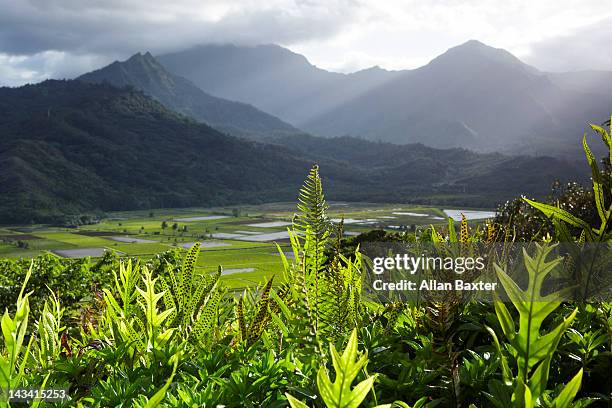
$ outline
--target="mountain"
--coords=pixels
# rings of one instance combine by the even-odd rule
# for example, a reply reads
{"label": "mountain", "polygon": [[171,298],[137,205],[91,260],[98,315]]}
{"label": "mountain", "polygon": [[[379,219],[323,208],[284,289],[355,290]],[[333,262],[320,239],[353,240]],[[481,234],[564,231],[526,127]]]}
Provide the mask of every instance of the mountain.
{"label": "mountain", "polygon": [[79,81],[48,81],[19,88],[0,88],[0,126],[3,130],[0,147],[0,221],[11,222],[47,221],[65,214],[77,214],[84,211],[157,208],[259,201],[293,199],[310,163],[277,146],[261,144],[228,136],[210,127],[177,114],[140,92],[129,88],[119,89],[107,84],[90,84]]}
{"label": "mountain", "polygon": [[243,136],[255,139],[261,139],[275,135],[303,133],[301,131],[273,116],[261,111],[250,105],[215,97],[204,92],[187,79],[170,73],[161,66],[149,52],[143,54],[139,53],[122,62],[117,61],[101,69],[82,75],[77,79],[87,82],[98,83],[107,82],[118,87],[131,86],[142,91],[158,100],[167,107],[177,112],[184,114],[218,129],[236,136]]}
{"label": "mountain", "polygon": [[320,69],[309,63],[305,57],[276,45],[241,46],[229,45],[204,45],[184,51],[158,56],[158,61],[171,72],[189,79],[202,89],[216,96],[246,102],[275,115],[296,126],[324,113],[395,77],[397,73],[381,69],[376,67],[348,75]]}
{"label": "mountain", "polygon": [[251,203],[293,200],[311,164],[316,161],[320,164],[329,198],[333,200],[421,203],[479,206],[492,206],[501,201],[520,194],[540,196],[546,194],[552,181],[574,179],[577,172],[572,163],[550,158],[513,158],[497,154],[480,154],[462,149],[439,150],[419,145],[398,146],[350,138],[321,138],[305,135],[299,138],[288,136],[277,137],[274,143],[266,144],[230,136],[172,111],[138,90],[77,81],[50,81],[18,88],[0,88],[0,186],[0,223],[47,222],[87,212]]}
{"label": "mountain", "polygon": [[399,77],[303,125],[305,129],[326,136],[344,133],[398,143],[421,142],[434,147],[462,147],[483,151],[501,151],[524,154],[563,153],[575,151],[580,147],[580,138],[587,124],[605,118],[612,109],[612,100],[603,100],[592,95],[558,87],[547,75],[523,63],[506,51],[489,47],[477,41],[472,41],[451,49],[422,68],[405,72]]}
{"label": "mountain", "polygon": [[160,62],[171,71],[190,79],[201,88],[216,95],[248,102],[276,115],[302,129],[326,137],[346,135],[401,144],[419,142],[436,148],[459,147],[477,150],[536,155],[547,154],[575,156],[580,147],[580,138],[588,122],[599,123],[612,112],[611,93],[594,95],[592,86],[561,86],[559,78],[527,65],[506,51],[473,40],[451,49],[419,69],[391,72],[376,68],[348,75],[329,72],[313,67],[304,57],[277,46],[244,47],[230,46],[204,46],[159,57]]}
{"label": "mountain", "polygon": [[[316,161],[331,160],[368,175],[368,180],[375,185],[386,186],[385,194],[392,196],[397,191],[402,201],[411,200],[415,202],[441,204],[447,200],[451,203],[481,207],[494,206],[502,201],[515,196],[510,191],[515,191],[519,194],[542,196],[548,194],[554,181],[575,181],[583,183],[588,181],[584,176],[584,163],[543,156],[509,156],[498,153],[477,153],[463,148],[437,149],[420,144],[399,145],[383,142],[374,142],[350,137],[326,138],[304,135],[299,138],[282,137],[275,141],[309,160]],[[370,200],[377,192],[361,189],[357,194],[361,194],[363,200]],[[377,196],[377,201],[393,201],[393,199]],[[404,192],[413,196],[401,196]],[[458,194],[460,200],[453,199]]]}
{"label": "mountain", "polygon": [[556,73],[552,73],[548,74],[551,80],[560,87],[567,89],[583,92],[586,92],[595,95],[601,95],[609,98],[612,81],[612,72],[606,71],[574,71],[576,72]]}

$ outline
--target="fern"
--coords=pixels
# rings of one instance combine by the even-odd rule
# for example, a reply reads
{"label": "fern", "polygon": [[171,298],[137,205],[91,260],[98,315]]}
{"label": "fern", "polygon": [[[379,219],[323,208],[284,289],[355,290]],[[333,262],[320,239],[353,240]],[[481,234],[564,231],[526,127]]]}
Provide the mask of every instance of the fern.
{"label": "fern", "polygon": [[321,297],[322,285],[321,280],[326,258],[325,253],[330,235],[330,222],[327,215],[328,206],[325,199],[318,165],[314,165],[305,181],[298,198],[298,208],[299,212],[294,218],[293,227],[298,236],[303,237],[303,247],[302,258],[305,274],[305,281],[308,286],[308,292],[314,320],[314,325],[318,330],[321,310]]}
{"label": "fern", "polygon": [[219,303],[224,293],[217,287],[221,273],[220,267],[215,274],[202,275],[196,272],[196,264],[200,250],[200,243],[196,243],[188,251],[179,272],[168,266],[166,276],[160,277],[160,283],[164,293],[164,303],[167,310],[174,310],[168,317],[170,326],[179,327],[183,338],[196,342],[203,341],[213,328]]}
{"label": "fern", "polygon": [[362,268],[362,255],[357,248],[354,254],[354,259],[347,258],[338,251],[334,254],[335,258],[322,278],[322,288],[320,322],[319,330],[327,337],[336,338],[359,325],[364,311],[361,300],[362,280],[361,272]]}
{"label": "fern", "polygon": [[25,349],[23,348],[27,329],[30,309],[29,302],[30,293],[25,293],[25,288],[32,274],[32,263],[27,273],[16,303],[16,313],[12,319],[9,315],[8,310],[6,310],[0,321],[0,325],[4,342],[4,347],[0,351],[0,402],[8,396],[8,390],[17,388],[22,382],[30,353],[33,337],[31,337]]}
{"label": "fern", "polygon": [[[586,133],[584,134],[582,143],[586,158],[591,170],[593,190],[596,210],[599,217],[599,227],[594,228],[585,221],[556,206],[536,202],[525,198],[525,201],[551,219],[557,236],[560,241],[577,244],[577,247],[568,247],[572,260],[580,259],[580,249],[584,243],[603,243],[612,241],[611,225],[612,219],[612,203],[606,204],[606,197],[612,196],[612,184],[606,185],[596,160],[587,142]],[[591,295],[593,275],[595,274],[593,262],[589,265],[585,265],[586,270],[579,271],[579,285],[582,290],[582,299],[586,300]],[[591,125],[592,129],[599,135],[608,148],[610,164],[612,165],[612,133],[600,126]],[[579,237],[573,237],[567,225],[581,231]]]}
{"label": "fern", "polygon": [[317,240],[323,240],[329,232],[330,223],[327,214],[328,206],[324,196],[321,178],[320,177],[318,165],[314,165],[311,169],[300,191],[298,202],[298,209],[300,212],[294,219],[294,225],[297,230],[305,233],[309,227]]}
{"label": "fern", "polygon": [[[553,247],[536,245],[535,255],[532,257],[523,249],[524,261],[528,275],[528,286],[524,291],[496,264],[495,268],[499,279],[512,303],[519,313],[519,326],[517,331],[509,311],[501,300],[495,302],[495,311],[504,334],[515,352],[518,374],[515,379],[511,378],[510,366],[503,356],[499,342],[495,334],[490,330],[494,338],[494,342],[501,358],[504,378],[507,383],[514,383],[513,403],[517,406],[534,407],[546,390],[551,362],[562,335],[569,327],[577,312],[577,308],[549,333],[541,334],[541,326],[545,319],[560,306],[563,293],[572,288],[542,296],[542,286],[546,278],[561,263],[561,258],[546,261]],[[555,401],[573,399],[578,389],[576,385],[582,377],[582,369],[565,388]]]}
{"label": "fern", "polygon": [[[282,299],[273,293],[274,305],[272,316],[282,314],[282,318],[286,322],[281,325],[277,324],[282,332],[284,325],[290,329],[286,331],[285,343],[294,344],[304,351],[303,355],[315,359],[321,352],[320,340],[317,334],[317,329],[313,315],[311,287],[307,283],[307,270],[304,260],[303,249],[297,233],[293,231],[288,231],[294,256],[296,261],[290,263],[281,248],[277,245],[284,268],[284,277],[286,282],[280,290],[283,295]],[[275,318],[276,323],[280,320]]]}
{"label": "fern", "polygon": [[275,292],[272,288],[274,277],[273,275],[261,289],[259,297],[256,302],[251,300],[250,292],[245,291],[235,304],[235,314],[238,325],[238,333],[233,343],[242,342],[249,348],[254,344],[263,336],[269,325],[273,320],[283,333],[286,333],[286,326],[279,317],[282,308],[290,314],[286,305],[283,300],[287,294],[287,287],[281,288],[279,293]]}
{"label": "fern", "polygon": [[147,349],[150,350],[156,348],[163,348],[170,338],[174,329],[163,330],[164,323],[175,309],[167,309],[162,312],[158,312],[158,303],[165,293],[159,293],[155,291],[155,285],[157,278],[153,279],[147,268],[144,268],[143,275],[144,290],[137,287],[136,289],[139,295],[138,303],[142,310],[145,317],[144,325],[147,338]]}
{"label": "fern", "polygon": [[44,369],[48,369],[53,361],[59,356],[61,349],[61,338],[60,334],[65,328],[61,323],[64,312],[56,295],[50,290],[50,297],[45,303],[41,315],[38,320],[36,330],[38,339],[37,356],[38,361]]}
{"label": "fern", "polygon": [[[334,346],[330,343],[330,354],[336,376],[334,381],[332,382],[325,367],[320,368],[317,375],[317,386],[322,399],[328,408],[355,408],[359,407],[371,389],[375,380],[375,376],[370,376],[354,387],[350,387],[359,373],[366,365],[368,361],[367,352],[358,358],[357,341],[357,331],[353,330],[344,352],[340,355]],[[302,408],[307,405],[297,400],[289,394],[286,394],[291,406],[295,408]]]}
{"label": "fern", "polygon": [[256,309],[256,314],[248,329],[246,338],[249,345],[254,343],[261,335],[266,327],[266,323],[270,320],[269,307],[270,294],[274,276],[268,280],[261,293]]}
{"label": "fern", "polygon": [[[612,194],[612,185],[606,186],[603,181],[602,173],[592,152],[587,142],[586,133],[582,140],[583,148],[587,161],[591,169],[593,190],[595,201],[595,206],[600,219],[600,224],[599,228],[593,228],[585,221],[558,207],[553,206],[536,202],[525,198],[525,201],[542,212],[551,219],[560,221],[580,229],[585,236],[587,242],[602,242],[611,240],[609,232],[612,215],[612,204],[606,205],[605,199],[607,194]],[[612,133],[599,126],[591,125],[592,129],[599,134],[601,138],[608,148],[609,152],[609,160],[612,165]],[[564,237],[569,238],[566,231],[560,231]],[[558,223],[554,226],[559,227]]]}
{"label": "fern", "polygon": [[121,261],[119,264],[119,274],[113,270],[113,275],[117,297],[107,288],[103,288],[103,294],[104,300],[107,306],[105,310],[106,320],[109,326],[109,330],[116,340],[123,340],[132,346],[132,348],[145,349],[145,344],[143,341],[140,333],[145,330],[144,322],[145,316],[141,309],[138,306],[136,301],[138,296],[136,285],[141,275],[141,268],[139,263],[133,264],[130,259],[126,262]]}

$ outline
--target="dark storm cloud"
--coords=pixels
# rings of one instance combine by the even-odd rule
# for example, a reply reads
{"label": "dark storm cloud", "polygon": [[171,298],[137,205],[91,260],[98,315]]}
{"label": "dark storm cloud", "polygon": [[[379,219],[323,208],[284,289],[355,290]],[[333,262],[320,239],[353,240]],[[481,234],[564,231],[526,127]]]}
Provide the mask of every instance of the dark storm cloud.
{"label": "dark storm cloud", "polygon": [[164,1],[115,1],[37,0],[24,1],[0,0],[0,52],[13,55],[30,55],[49,50],[65,51],[72,53],[112,53],[131,52],[145,49],[160,52],[207,42],[278,43],[290,44],[330,36],[340,30],[344,22],[348,22],[353,11],[357,9],[357,4],[351,1],[321,2],[308,1],[234,2],[197,1],[187,0],[170,2]]}
{"label": "dark storm cloud", "polygon": [[277,43],[305,55],[316,65],[329,69],[352,66],[354,70],[377,64],[392,69],[415,68],[449,48],[473,38],[509,50],[540,69],[555,71],[590,68],[612,70],[612,54],[606,52],[612,33],[612,20],[591,24],[595,15],[603,18],[612,15],[606,0],[509,0],[503,1],[461,0],[140,0],[0,0],[0,85],[17,85],[49,78],[72,77],[137,52],[150,51],[156,54],[179,50],[206,43],[227,43],[248,44]]}

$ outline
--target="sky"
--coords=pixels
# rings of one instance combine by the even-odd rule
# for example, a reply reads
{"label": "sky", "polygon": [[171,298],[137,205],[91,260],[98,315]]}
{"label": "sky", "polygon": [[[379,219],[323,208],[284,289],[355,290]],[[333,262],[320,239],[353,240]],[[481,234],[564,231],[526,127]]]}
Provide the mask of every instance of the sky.
{"label": "sky", "polygon": [[333,71],[350,72],[376,65],[388,69],[408,69],[422,66],[449,48],[474,38],[494,47],[506,49],[528,63],[544,71],[612,70],[612,53],[608,51],[612,40],[612,8],[609,0],[266,0],[0,0],[0,85],[16,86],[52,78],[70,78],[139,52],[150,51],[155,55],[209,43],[230,43],[248,45],[276,43],[304,55],[316,66]]}

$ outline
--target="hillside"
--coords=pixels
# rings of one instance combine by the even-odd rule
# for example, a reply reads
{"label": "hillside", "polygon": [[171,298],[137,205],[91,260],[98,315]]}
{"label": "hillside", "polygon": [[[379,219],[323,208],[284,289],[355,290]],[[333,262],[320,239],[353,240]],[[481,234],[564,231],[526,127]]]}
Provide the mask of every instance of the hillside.
{"label": "hillside", "polygon": [[211,128],[175,114],[157,102],[136,91],[74,81],[47,81],[40,84],[16,88],[0,88],[0,125],[4,132],[0,144],[0,221],[15,222],[52,219],[62,214],[96,210],[111,210],[250,202],[274,199],[291,199],[310,163],[295,157],[285,149],[226,136]]}
{"label": "hillside", "polygon": [[611,99],[606,104],[601,98],[556,86],[547,75],[523,63],[506,51],[489,47],[474,40],[448,51],[422,68],[408,72],[378,88],[304,125],[306,129],[322,135],[330,136],[343,133],[396,143],[419,142],[435,147],[460,147],[482,151],[500,151],[524,154],[568,153],[580,149],[579,141],[587,123],[601,121],[612,108]]}
{"label": "hillside", "polygon": [[107,66],[81,76],[77,79],[87,82],[96,83],[106,82],[119,87],[131,86],[153,97],[167,107],[232,135],[248,137],[252,139],[262,139],[272,135],[297,134],[302,132],[290,125],[273,116],[259,110],[248,104],[218,98],[204,92],[190,81],[186,79],[168,72],[155,59],[150,53],[141,54],[139,53],[122,62],[117,61]]}
{"label": "hillside", "polygon": [[543,156],[508,156],[497,153],[478,153],[461,148],[445,149],[436,149],[421,144],[399,145],[383,142],[374,142],[350,137],[328,138],[309,136],[302,136],[298,139],[286,137],[277,139],[275,142],[292,150],[313,161],[331,159],[368,174],[371,180],[380,185],[410,187],[412,192],[422,194],[422,199],[434,203],[429,198],[434,190],[440,196],[459,193],[465,201],[477,206],[492,206],[496,204],[492,198],[505,199],[511,197],[508,193],[512,191],[522,194],[543,196],[547,194],[552,183],[556,180],[586,182],[580,171],[584,163]]}
{"label": "hillside", "polygon": [[609,91],[593,92],[606,87],[603,75],[561,75],[545,73],[525,64],[507,51],[490,47],[477,41],[470,41],[447,51],[421,68],[402,71],[387,71],[375,68],[351,74],[341,74],[322,70],[310,64],[304,57],[277,46],[244,47],[232,46],[203,46],[159,57],[160,62],[170,71],[188,78],[201,88],[216,95],[248,102],[288,121],[303,130],[325,137],[351,136],[400,144],[419,143],[438,148],[461,147],[485,152],[496,151],[522,155],[550,155],[580,157],[580,138],[588,122],[600,123],[612,110],[612,98]]}
{"label": "hillside", "polygon": [[299,139],[288,136],[278,138],[275,144],[264,144],[228,136],[169,110],[158,102],[133,89],[120,89],[107,84],[91,84],[80,81],[46,81],[40,84],[14,88],[0,88],[0,125],[3,130],[0,149],[0,223],[49,222],[68,214],[75,215],[83,212],[252,203],[291,200],[312,163],[319,162],[326,183],[333,193],[332,200],[428,203],[489,206],[519,194],[543,196],[555,178],[574,179],[576,172],[571,164],[555,159],[511,158],[497,154],[483,155],[460,149],[439,150],[417,145],[401,147],[349,138],[323,139],[305,135]]}
{"label": "hillside", "polygon": [[350,75],[327,71],[314,66],[303,56],[276,45],[238,46],[228,45],[204,45],[183,51],[157,56],[157,60],[171,72],[189,79],[200,88],[216,96],[249,103],[298,127],[313,118],[323,114],[384,83],[397,75],[397,73],[376,68],[367,69]]}

